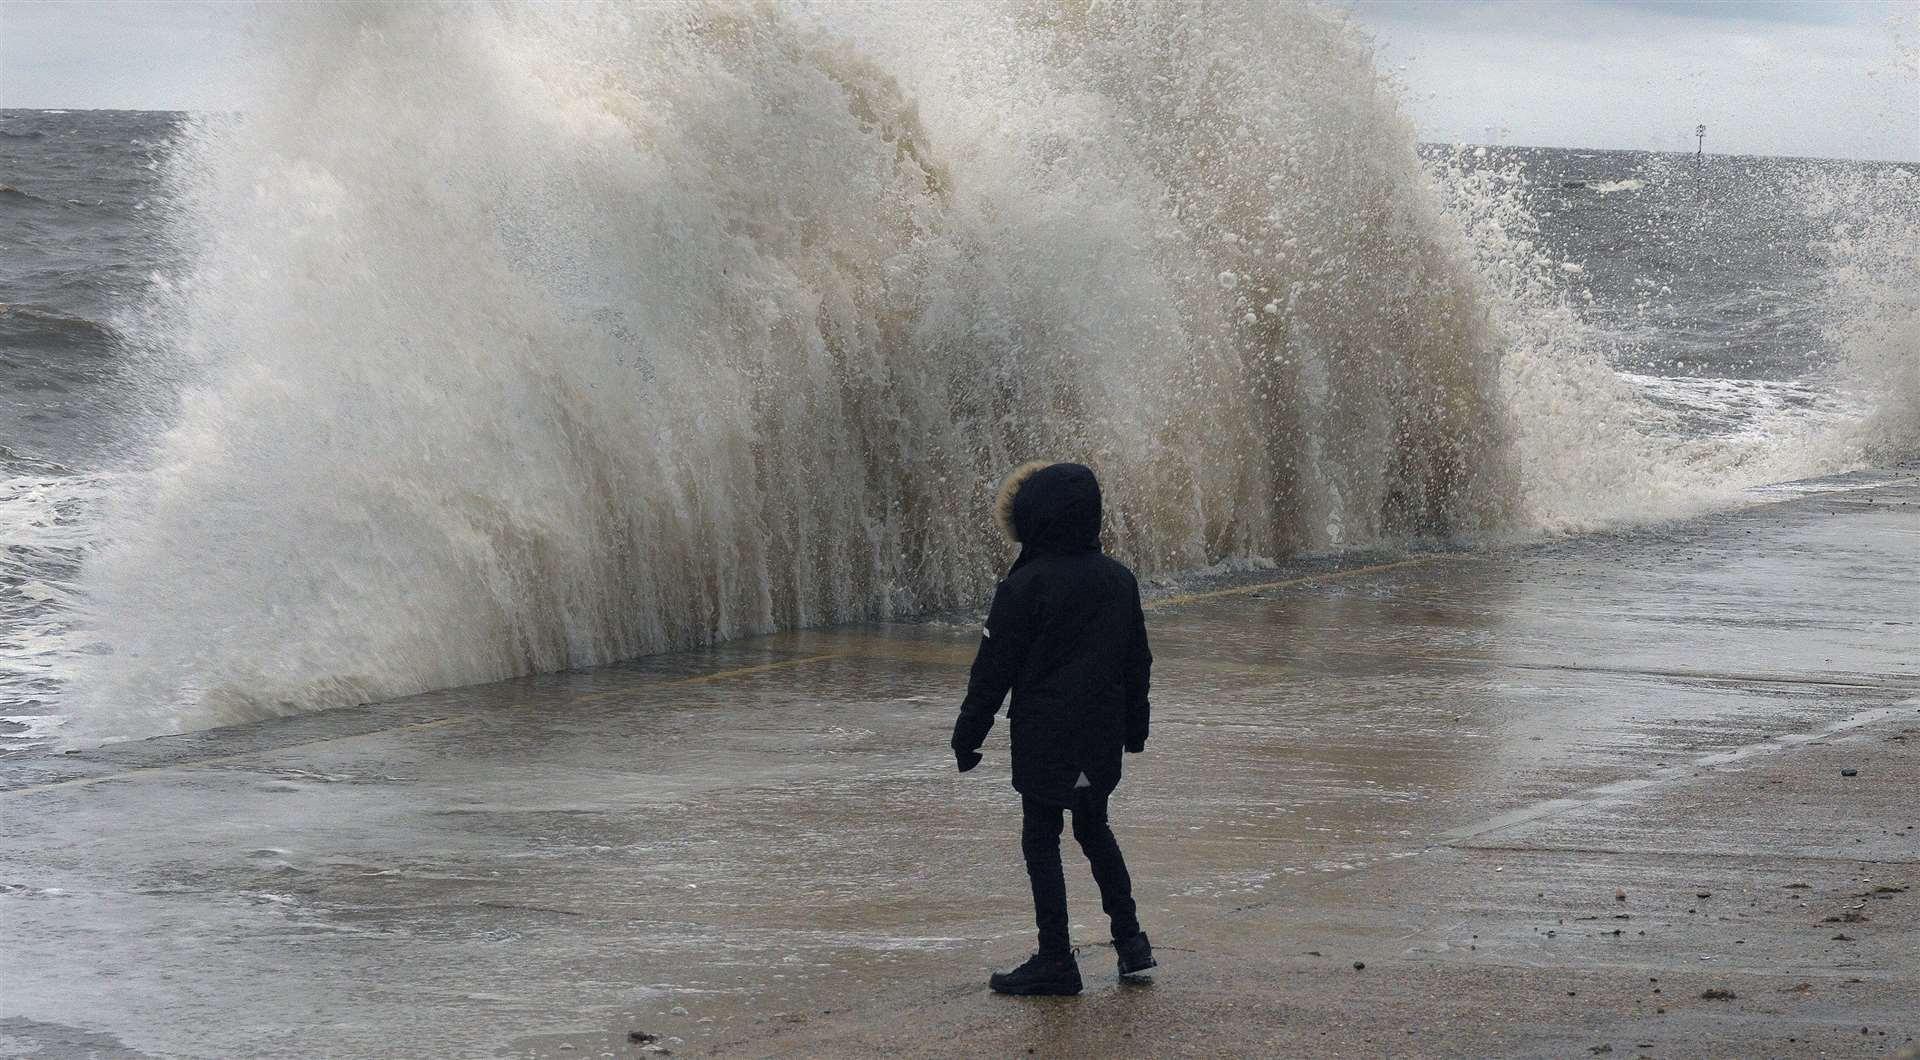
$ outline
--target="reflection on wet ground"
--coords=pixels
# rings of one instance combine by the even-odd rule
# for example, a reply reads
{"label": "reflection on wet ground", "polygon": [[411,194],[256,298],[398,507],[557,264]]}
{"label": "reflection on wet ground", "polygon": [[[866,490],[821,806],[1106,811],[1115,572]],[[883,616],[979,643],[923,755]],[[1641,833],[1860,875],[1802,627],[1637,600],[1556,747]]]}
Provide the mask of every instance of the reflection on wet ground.
{"label": "reflection on wet ground", "polygon": [[[11,762],[0,768],[0,915],[9,955],[0,965],[0,1034],[61,1054],[48,1027],[138,1054],[417,1055],[632,1052],[625,1030],[650,1027],[684,1050],[730,1047],[784,1021],[820,1020],[907,977],[971,996],[986,962],[1024,954],[1030,926],[1001,724],[979,772],[957,776],[944,743],[977,631],[958,621],[837,628],[245,727]],[[1172,954],[1231,934],[1242,912],[1284,905],[1311,923],[1348,877],[1520,821],[1577,809],[1619,786],[1689,775],[1703,756],[1829,728],[1920,693],[1920,487],[1895,475],[1874,490],[1820,494],[1677,526],[1511,550],[1317,571],[1300,583],[1161,597],[1149,617],[1156,650],[1155,731],[1115,798],[1114,819],[1138,880],[1144,920]],[[1077,942],[1105,937],[1090,881],[1071,879]],[[1030,1027],[1033,1047],[1078,1039],[1051,1017]]]}

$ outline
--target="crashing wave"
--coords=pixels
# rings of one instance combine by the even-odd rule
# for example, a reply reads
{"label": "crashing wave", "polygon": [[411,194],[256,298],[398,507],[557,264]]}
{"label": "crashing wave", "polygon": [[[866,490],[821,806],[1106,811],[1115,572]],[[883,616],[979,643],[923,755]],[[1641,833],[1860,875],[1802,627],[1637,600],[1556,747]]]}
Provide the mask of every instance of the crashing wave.
{"label": "crashing wave", "polygon": [[291,13],[278,83],[242,119],[196,118],[170,162],[176,239],[190,264],[128,325],[153,411],[152,443],[117,484],[81,583],[102,653],[86,657],[73,697],[85,730],[105,736],[194,727],[590,664],[767,630],[952,607],[977,601],[1005,557],[986,517],[999,473],[1027,458],[1080,459],[1103,472],[1114,548],[1148,574],[1252,563],[1291,552],[1581,525],[1695,505],[1709,491],[1631,424],[1642,401],[1605,364],[1529,231],[1521,181],[1453,161],[1429,169],[1366,41],[1336,12],[1292,4],[1099,5],[1035,2],[1006,8],[332,6]]}

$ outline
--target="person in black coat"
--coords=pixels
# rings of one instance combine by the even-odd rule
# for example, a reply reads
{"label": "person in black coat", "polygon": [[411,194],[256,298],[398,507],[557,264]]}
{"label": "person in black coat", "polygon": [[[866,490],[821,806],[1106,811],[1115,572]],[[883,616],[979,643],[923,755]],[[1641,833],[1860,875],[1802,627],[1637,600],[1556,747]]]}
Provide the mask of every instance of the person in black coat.
{"label": "person in black coat", "polygon": [[991,977],[994,991],[1022,994],[1073,994],[1082,986],[1071,944],[1059,842],[1063,810],[1072,810],[1074,835],[1091,865],[1112,930],[1122,977],[1154,967],[1151,947],[1137,920],[1128,870],[1108,822],[1107,802],[1122,773],[1122,751],[1140,753],[1148,736],[1151,657],[1137,582],[1129,568],[1101,553],[1101,492],[1093,472],[1083,465],[1037,463],[1017,468],[1001,488],[995,513],[1003,530],[1022,547],[1018,559],[997,587],[951,742],[960,772],[970,771],[982,760],[978,752],[1008,691],[1013,785],[1024,801],[1022,846],[1035,902],[1040,951],[1018,969]]}

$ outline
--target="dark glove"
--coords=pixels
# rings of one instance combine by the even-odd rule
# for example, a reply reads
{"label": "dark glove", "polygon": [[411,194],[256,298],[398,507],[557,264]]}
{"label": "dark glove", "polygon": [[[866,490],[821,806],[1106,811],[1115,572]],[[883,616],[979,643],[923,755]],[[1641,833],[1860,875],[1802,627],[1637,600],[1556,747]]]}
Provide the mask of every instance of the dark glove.
{"label": "dark glove", "polygon": [[1144,751],[1145,738],[1135,741],[1130,741],[1125,744],[1125,750],[1129,753],[1139,754]]}
{"label": "dark glove", "polygon": [[963,773],[972,770],[982,761],[982,756],[976,751],[965,751],[954,747],[954,752],[959,772]]}

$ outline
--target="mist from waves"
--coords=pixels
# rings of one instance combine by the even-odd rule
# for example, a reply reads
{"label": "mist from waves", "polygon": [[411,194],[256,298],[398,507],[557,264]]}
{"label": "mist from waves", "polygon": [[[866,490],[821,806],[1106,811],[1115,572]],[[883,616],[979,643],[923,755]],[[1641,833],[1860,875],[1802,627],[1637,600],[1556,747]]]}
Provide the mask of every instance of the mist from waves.
{"label": "mist from waves", "polygon": [[[1610,197],[1656,189],[1686,200],[1685,220],[1659,207],[1635,211],[1662,224],[1664,231],[1611,234],[1667,244],[1663,250],[1642,251],[1630,280],[1645,285],[1648,262],[1684,253],[1699,257],[1667,275],[1704,286],[1687,294],[1610,292],[1601,312],[1583,281],[1610,262],[1558,258],[1535,215],[1544,192],[1521,160],[1486,161],[1486,149],[1464,147],[1436,159],[1435,181],[1468,235],[1466,250],[1492,295],[1487,307],[1507,342],[1502,371],[1503,410],[1520,467],[1522,529],[1571,532],[1681,517],[1741,502],[1755,486],[1911,459],[1920,454],[1919,404],[1920,299],[1920,167],[1735,159],[1700,167],[1668,155],[1642,156],[1640,176],[1600,183],[1587,192]],[[1708,220],[1714,195],[1739,208],[1761,182],[1775,185],[1754,198],[1798,202],[1792,223],[1736,213]],[[1732,246],[1764,239],[1755,226],[1771,227],[1772,250],[1806,258],[1785,267]],[[1799,296],[1773,287],[1809,276],[1817,289]],[[1694,331],[1681,322],[1682,314],[1722,317]],[[1806,307],[1815,309],[1814,322],[1781,319]],[[1796,336],[1811,344],[1799,352],[1785,346]],[[1654,363],[1677,354],[1697,363]],[[1729,310],[1726,301],[1759,303]]]}
{"label": "mist from waves", "polygon": [[[170,162],[174,238],[190,260],[124,326],[151,405],[141,455],[114,481],[77,592],[99,650],[80,657],[68,698],[70,735],[89,740],[191,728],[596,663],[762,631],[975,604],[1007,557],[984,515],[999,473],[1030,457],[1095,464],[1111,497],[1107,536],[1120,557],[1154,575],[1325,549],[1506,535],[1660,517],[1723,501],[1744,486],[1864,460],[1872,429],[1903,445],[1898,413],[1863,414],[1815,436],[1761,436],[1705,455],[1675,452],[1554,281],[1513,173],[1419,158],[1413,132],[1362,37],[1329,11],[1293,6],[1029,4],[956,13],[715,6],[473,9],[404,4],[289,14],[278,82],[244,118],[196,118]],[[965,18],[964,37],[925,23]],[[1858,320],[1885,309],[1863,295]]]}

